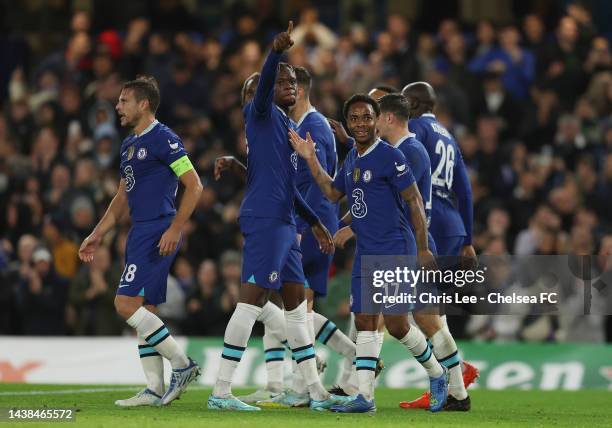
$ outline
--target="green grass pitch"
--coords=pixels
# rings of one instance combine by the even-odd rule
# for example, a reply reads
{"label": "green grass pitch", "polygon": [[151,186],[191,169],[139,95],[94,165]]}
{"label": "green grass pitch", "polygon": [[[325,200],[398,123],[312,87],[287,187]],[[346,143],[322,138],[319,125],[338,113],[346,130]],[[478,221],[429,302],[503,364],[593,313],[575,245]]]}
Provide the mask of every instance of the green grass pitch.
{"label": "green grass pitch", "polygon": [[[42,408],[77,408],[76,423],[68,426],[128,428],[159,427],[247,427],[251,428],[328,427],[374,428],[385,427],[552,427],[612,427],[612,391],[580,391],[576,392],[554,391],[526,391],[516,390],[496,391],[476,390],[471,392],[473,407],[470,413],[443,413],[434,414],[424,411],[406,411],[398,407],[399,400],[415,398],[421,391],[410,389],[378,389],[376,398],[378,413],[371,415],[340,415],[327,412],[313,412],[307,409],[266,409],[256,413],[209,411],[204,406],[211,390],[192,386],[181,398],[170,406],[162,408],[143,408],[121,409],[114,406],[114,400],[131,396],[138,388],[104,386],[100,385],[56,385],[0,384],[0,408]],[[48,426],[50,423],[18,422],[0,421],[0,426]],[[92,392],[77,392],[86,388],[103,390]],[[251,390],[236,390],[236,394]]]}

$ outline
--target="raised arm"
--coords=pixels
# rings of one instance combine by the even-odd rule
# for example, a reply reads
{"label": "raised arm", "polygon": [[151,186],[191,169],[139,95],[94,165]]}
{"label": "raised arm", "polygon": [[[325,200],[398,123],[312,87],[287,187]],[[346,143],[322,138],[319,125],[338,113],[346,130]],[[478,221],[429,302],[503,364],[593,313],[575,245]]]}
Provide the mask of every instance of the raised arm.
{"label": "raised arm", "polygon": [[262,68],[260,80],[258,84],[253,103],[255,109],[258,114],[264,114],[269,111],[273,103],[274,83],[275,83],[278,70],[278,65],[284,51],[290,48],[293,44],[290,34],[293,29],[293,21],[289,21],[287,31],[279,33],[275,38],[273,42],[273,47],[268,55]]}
{"label": "raised arm", "polygon": [[332,202],[337,202],[345,194],[333,186],[333,180],[321,165],[316,155],[315,149],[315,145],[310,136],[310,134],[307,135],[307,140],[302,139],[293,129],[289,129],[289,137],[292,145],[298,154],[305,159],[315,181],[325,196]]}

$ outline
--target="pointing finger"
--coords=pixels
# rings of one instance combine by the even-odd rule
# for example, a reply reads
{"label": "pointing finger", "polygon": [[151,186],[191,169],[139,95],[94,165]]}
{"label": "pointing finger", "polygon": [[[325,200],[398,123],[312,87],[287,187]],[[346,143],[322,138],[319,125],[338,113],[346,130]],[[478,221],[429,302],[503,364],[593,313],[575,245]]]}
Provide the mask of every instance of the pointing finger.
{"label": "pointing finger", "polygon": [[293,21],[291,20],[290,19],[287,30],[287,34],[289,34],[290,35],[293,29]]}

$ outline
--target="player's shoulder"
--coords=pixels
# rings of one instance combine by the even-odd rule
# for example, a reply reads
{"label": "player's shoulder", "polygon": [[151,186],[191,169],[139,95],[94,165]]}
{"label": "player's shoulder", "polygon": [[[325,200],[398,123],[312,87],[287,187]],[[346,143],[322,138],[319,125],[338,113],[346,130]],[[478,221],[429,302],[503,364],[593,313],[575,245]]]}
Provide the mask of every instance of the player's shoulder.
{"label": "player's shoulder", "polygon": [[421,127],[425,126],[428,121],[428,118],[424,116],[410,118],[408,124],[409,128],[416,127]]}
{"label": "player's shoulder", "polygon": [[323,114],[316,110],[310,112],[306,119],[310,121],[311,122],[313,126],[320,127],[331,132],[331,127],[327,119]]}
{"label": "player's shoulder", "polygon": [[135,136],[133,133],[131,133],[123,139],[123,140],[120,147],[120,153],[122,153],[127,147],[128,146],[134,142]]}
{"label": "player's shoulder", "polygon": [[428,156],[426,149],[422,142],[413,136],[411,136],[406,140],[405,144],[407,150],[411,152],[417,153],[422,156]]}
{"label": "player's shoulder", "polygon": [[394,146],[383,140],[380,140],[379,143],[374,152],[375,157],[378,159],[381,166],[386,167],[389,165],[394,165],[399,162],[405,162],[405,156],[403,152],[398,148]]}
{"label": "player's shoulder", "polygon": [[182,140],[171,128],[160,122],[151,132],[155,133],[154,137],[156,142],[153,146],[153,150],[158,156],[163,157],[167,156],[169,153],[173,154],[184,150]]}
{"label": "player's shoulder", "polygon": [[316,110],[309,113],[304,119],[300,125],[300,128],[311,134],[314,139],[328,144],[334,142],[333,133],[326,117]]}
{"label": "player's shoulder", "polygon": [[376,150],[379,154],[379,156],[392,157],[396,157],[398,153],[401,154],[401,150],[398,148],[392,145],[388,142],[384,140],[380,139],[378,145],[377,150]]}
{"label": "player's shoulder", "polygon": [[156,127],[153,131],[157,133],[157,135],[161,138],[166,138],[175,141],[180,141],[180,137],[169,127],[162,123],[160,121]]}
{"label": "player's shoulder", "polygon": [[348,152],[345,158],[345,162],[354,162],[358,155],[356,147],[354,145]]}

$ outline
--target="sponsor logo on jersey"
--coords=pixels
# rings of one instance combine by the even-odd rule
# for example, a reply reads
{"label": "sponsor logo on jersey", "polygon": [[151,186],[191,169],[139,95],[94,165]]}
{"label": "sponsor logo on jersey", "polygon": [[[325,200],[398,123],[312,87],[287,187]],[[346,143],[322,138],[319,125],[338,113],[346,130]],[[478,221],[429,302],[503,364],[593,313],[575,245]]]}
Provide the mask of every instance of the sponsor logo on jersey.
{"label": "sponsor logo on jersey", "polygon": [[399,165],[396,163],[395,162],[395,167],[398,172],[403,172],[406,168],[406,164]]}
{"label": "sponsor logo on jersey", "polygon": [[178,142],[172,143],[171,140],[168,140],[169,147],[173,150],[175,150],[179,147],[179,143]]}
{"label": "sponsor logo on jersey", "polygon": [[142,147],[140,147],[137,153],[137,157],[140,161],[141,160],[145,159],[147,155],[147,151],[146,148]]}

